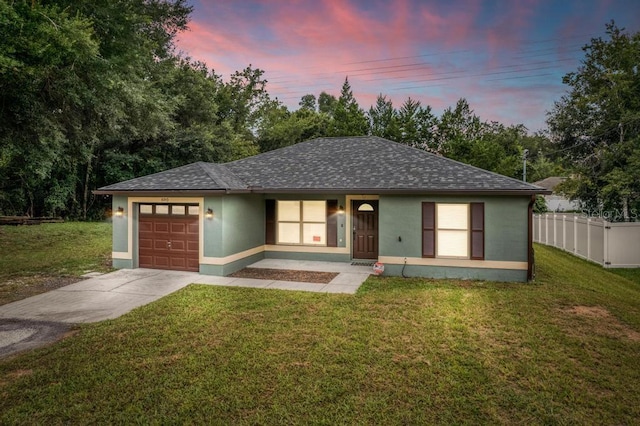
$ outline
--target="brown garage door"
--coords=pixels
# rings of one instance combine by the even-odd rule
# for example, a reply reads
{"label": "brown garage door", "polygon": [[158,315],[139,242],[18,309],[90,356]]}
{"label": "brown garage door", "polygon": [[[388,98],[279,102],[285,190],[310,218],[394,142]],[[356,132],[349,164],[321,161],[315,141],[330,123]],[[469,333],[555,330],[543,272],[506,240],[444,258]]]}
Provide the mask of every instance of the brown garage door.
{"label": "brown garage door", "polygon": [[199,272],[199,237],[198,206],[188,205],[161,205],[141,204],[139,219],[139,267],[144,268],[192,271]]}

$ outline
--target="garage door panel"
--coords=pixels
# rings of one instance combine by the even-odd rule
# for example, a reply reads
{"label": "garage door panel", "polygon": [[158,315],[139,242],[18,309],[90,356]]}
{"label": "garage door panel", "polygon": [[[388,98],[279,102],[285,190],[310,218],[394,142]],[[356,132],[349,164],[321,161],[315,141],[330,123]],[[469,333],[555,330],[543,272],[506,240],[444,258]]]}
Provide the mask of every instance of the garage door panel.
{"label": "garage door panel", "polygon": [[172,240],[171,249],[172,253],[174,251],[179,251],[183,252],[186,251],[186,245],[187,245],[185,241],[176,240]]}
{"label": "garage door panel", "polygon": [[170,264],[170,257],[166,256],[161,256],[155,255],[154,258],[154,267],[164,268],[168,268]]}
{"label": "garage door panel", "polygon": [[153,230],[153,223],[145,220],[140,220],[139,225],[139,230],[141,233],[144,232],[152,232]]}
{"label": "garage door panel", "polygon": [[[138,262],[140,267],[162,269],[199,271],[199,223],[197,217],[187,218],[183,215],[177,216],[143,214],[139,221],[138,245],[139,249]],[[167,242],[171,243],[169,248]]]}
{"label": "garage door panel", "polygon": [[187,226],[187,224],[186,223],[178,222],[172,222],[170,226],[170,229],[172,234],[176,233],[181,234],[185,234]]}
{"label": "garage door panel", "polygon": [[149,238],[139,238],[139,248],[142,249],[149,249],[153,248],[153,239]]}
{"label": "garage door panel", "polygon": [[139,267],[143,268],[152,267],[153,267],[153,256],[140,254],[139,257]]}
{"label": "garage door panel", "polygon": [[168,233],[169,231],[169,223],[165,221],[161,221],[157,222],[154,222],[154,232],[157,233]]}
{"label": "garage door panel", "polygon": [[163,251],[168,250],[167,244],[167,240],[165,239],[155,239],[153,243],[153,249],[157,251]]}
{"label": "garage door panel", "polygon": [[173,258],[170,258],[171,265],[170,263],[171,269],[179,269],[181,270],[186,269],[187,263],[186,259],[182,257],[171,257]]}

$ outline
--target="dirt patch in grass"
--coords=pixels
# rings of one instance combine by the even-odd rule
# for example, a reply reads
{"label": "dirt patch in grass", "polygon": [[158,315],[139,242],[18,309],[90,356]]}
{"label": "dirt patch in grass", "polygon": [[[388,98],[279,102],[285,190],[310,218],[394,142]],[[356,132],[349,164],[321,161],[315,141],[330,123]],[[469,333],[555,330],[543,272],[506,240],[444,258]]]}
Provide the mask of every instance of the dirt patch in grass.
{"label": "dirt patch in grass", "polygon": [[39,275],[21,276],[13,277],[0,281],[0,305],[2,305],[26,298],[49,291],[83,280],[83,278],[74,276],[61,276]]}
{"label": "dirt patch in grass", "polygon": [[230,275],[231,277],[242,278],[248,278],[272,280],[285,281],[304,282],[324,284],[328,283],[336,277],[338,273],[312,271],[286,270],[263,268],[245,268]]}
{"label": "dirt patch in grass", "polygon": [[579,316],[587,320],[588,324],[585,324],[591,332],[602,335],[619,338],[626,338],[632,341],[636,342],[640,341],[640,333],[636,331],[627,325],[622,323],[616,318],[605,308],[598,306],[573,306],[562,310],[566,313]]}

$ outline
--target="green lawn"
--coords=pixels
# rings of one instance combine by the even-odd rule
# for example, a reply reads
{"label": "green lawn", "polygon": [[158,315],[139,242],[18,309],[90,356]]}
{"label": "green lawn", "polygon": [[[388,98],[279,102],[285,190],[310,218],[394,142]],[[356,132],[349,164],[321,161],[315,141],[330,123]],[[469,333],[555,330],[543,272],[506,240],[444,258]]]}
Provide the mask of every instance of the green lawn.
{"label": "green lawn", "polygon": [[535,284],[496,283],[390,278],[370,278],[357,295],[333,295],[283,291],[194,285],[115,320],[80,327],[78,333],[54,345],[0,363],[0,424],[135,423],[303,424],[632,424],[640,419],[640,284],[549,247],[537,246],[538,278]]}
{"label": "green lawn", "polygon": [[72,281],[85,272],[92,271],[106,272],[111,269],[111,223],[66,222],[27,226],[0,226],[0,305],[48,290]]}

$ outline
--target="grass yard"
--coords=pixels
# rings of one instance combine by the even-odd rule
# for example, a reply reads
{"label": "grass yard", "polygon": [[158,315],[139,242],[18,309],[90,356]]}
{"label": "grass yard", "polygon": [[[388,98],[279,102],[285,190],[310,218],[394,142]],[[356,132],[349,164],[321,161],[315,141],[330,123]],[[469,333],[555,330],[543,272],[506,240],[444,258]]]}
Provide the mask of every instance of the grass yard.
{"label": "grass yard", "polygon": [[111,223],[66,222],[27,226],[0,226],[0,305],[40,293],[76,281],[81,274],[90,271],[107,271],[111,269]]}
{"label": "grass yard", "polygon": [[496,283],[390,278],[370,278],[357,295],[331,295],[285,291],[194,285],[115,320],[80,327],[78,332],[58,344],[0,362],[0,424],[150,423],[295,424],[635,424],[640,416],[640,284],[554,249],[537,245],[538,279],[535,284]]}

